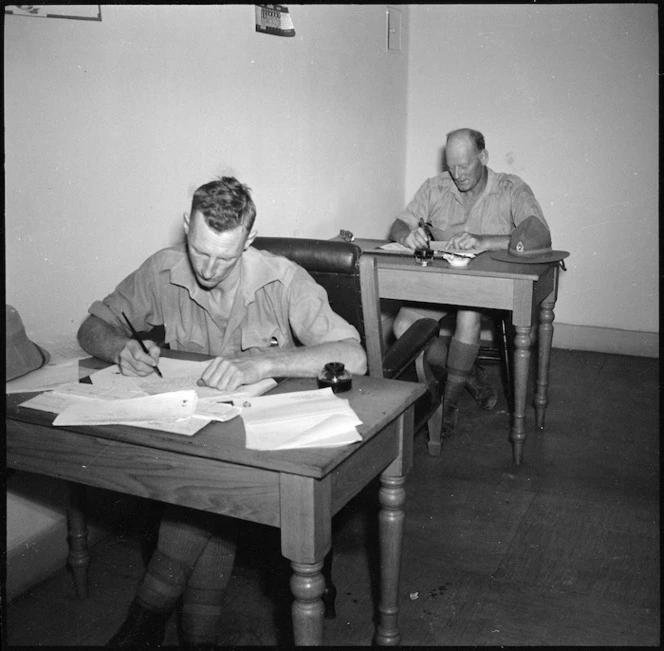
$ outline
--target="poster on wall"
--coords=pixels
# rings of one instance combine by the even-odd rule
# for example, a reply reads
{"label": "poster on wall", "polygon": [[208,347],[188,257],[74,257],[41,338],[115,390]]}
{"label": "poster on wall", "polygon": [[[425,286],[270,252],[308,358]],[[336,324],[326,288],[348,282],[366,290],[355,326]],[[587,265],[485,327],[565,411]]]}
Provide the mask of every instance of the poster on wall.
{"label": "poster on wall", "polygon": [[5,5],[4,13],[10,15],[32,17],[73,19],[84,20],[94,20],[101,21],[101,5]]}
{"label": "poster on wall", "polygon": [[295,30],[287,6],[275,4],[255,4],[256,30],[258,32],[280,36],[291,37],[295,36]]}

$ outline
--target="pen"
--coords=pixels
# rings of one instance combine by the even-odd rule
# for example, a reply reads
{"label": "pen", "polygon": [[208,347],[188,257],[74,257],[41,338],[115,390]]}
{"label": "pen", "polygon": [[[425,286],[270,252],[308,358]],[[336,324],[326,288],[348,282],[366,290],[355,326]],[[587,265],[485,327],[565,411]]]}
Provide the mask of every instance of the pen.
{"label": "pen", "polygon": [[419,226],[423,229],[426,235],[427,239],[427,247],[432,239],[432,234],[429,227],[430,226],[429,222],[425,223],[423,218],[420,218],[419,222]]}
{"label": "pen", "polygon": [[[145,345],[142,340],[138,336],[138,334],[124,312],[121,312],[128,325],[132,333],[134,339],[136,339],[144,352],[148,355],[150,355]],[[163,376],[157,365],[155,365],[154,369],[158,376],[163,379]]]}

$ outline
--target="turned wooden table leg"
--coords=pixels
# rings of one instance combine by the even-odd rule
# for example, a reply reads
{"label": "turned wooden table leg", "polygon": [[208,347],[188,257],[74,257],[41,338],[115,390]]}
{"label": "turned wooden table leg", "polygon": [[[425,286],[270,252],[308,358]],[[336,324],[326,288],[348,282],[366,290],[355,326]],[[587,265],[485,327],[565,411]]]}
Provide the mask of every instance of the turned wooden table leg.
{"label": "turned wooden table leg", "polygon": [[293,624],[295,646],[321,646],[323,639],[323,629],[324,607],[322,597],[325,587],[325,579],[322,573],[323,562],[309,564],[292,562],[291,565],[293,572],[290,583],[291,591],[294,598],[291,611]]}
{"label": "turned wooden table leg", "polygon": [[521,465],[523,456],[523,449],[526,437],[525,426],[525,417],[527,390],[530,356],[530,346],[531,342],[529,326],[516,326],[514,358],[514,408],[512,429],[510,436],[513,448],[513,460],[516,465]]}
{"label": "turned wooden table leg", "polygon": [[381,571],[379,614],[374,640],[377,645],[396,646],[400,644],[401,636],[398,626],[398,601],[401,559],[405,516],[404,508],[405,498],[405,476],[386,476],[382,474],[380,481],[379,501],[381,508],[379,514],[380,563]]}
{"label": "turned wooden table leg", "polygon": [[73,573],[76,594],[80,597],[87,597],[87,572],[90,561],[90,556],[88,548],[88,534],[85,515],[86,491],[85,486],[70,482],[67,501],[67,511],[69,542],[69,554],[68,561]]}
{"label": "turned wooden table leg", "polygon": [[548,299],[542,302],[540,310],[539,341],[539,359],[538,368],[537,387],[535,399],[536,421],[537,428],[544,429],[545,414],[548,403],[547,390],[548,392],[548,377],[550,362],[550,358],[553,335],[553,326],[554,314],[553,310],[554,304],[553,300]]}

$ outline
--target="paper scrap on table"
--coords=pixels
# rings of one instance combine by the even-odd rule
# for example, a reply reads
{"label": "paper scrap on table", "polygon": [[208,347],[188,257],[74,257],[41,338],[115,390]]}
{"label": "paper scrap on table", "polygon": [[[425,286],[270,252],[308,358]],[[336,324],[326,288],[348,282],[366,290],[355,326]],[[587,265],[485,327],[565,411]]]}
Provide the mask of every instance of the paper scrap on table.
{"label": "paper scrap on table", "polygon": [[462,249],[450,248],[450,241],[430,241],[429,246],[436,252],[442,252],[451,253],[455,255],[472,258],[475,257],[487,249]]}
{"label": "paper scrap on table", "polygon": [[[433,250],[435,255],[440,255],[444,252],[471,258],[475,257],[486,250],[484,249],[463,250],[450,248],[449,241],[432,241],[429,242],[429,248]],[[400,253],[413,255],[414,250],[400,243],[395,242],[392,242],[376,247],[380,250],[387,252]]]}
{"label": "paper scrap on table", "polygon": [[233,401],[243,407],[242,413],[246,434],[246,445],[247,449],[272,450],[311,447],[338,447],[363,440],[355,427],[362,422],[350,406],[348,400],[339,398],[330,388],[311,391],[295,392],[255,398],[241,402]]}
{"label": "paper scrap on table", "polygon": [[[123,422],[122,424],[188,436],[194,435],[213,420],[218,420],[218,418],[210,418],[202,414],[196,414],[181,421],[171,422],[154,421],[134,422]],[[48,391],[40,394],[24,402],[20,406],[58,414],[64,412],[67,407],[80,402],[90,400],[89,396],[85,397],[78,395]],[[92,385],[78,385],[90,387]],[[237,409],[228,405],[232,409]],[[102,397],[101,399],[110,400]]]}
{"label": "paper scrap on table", "polygon": [[58,414],[62,413],[68,406],[77,402],[89,400],[113,400],[134,398],[148,395],[137,388],[125,387],[101,387],[78,382],[59,385],[52,390],[40,394],[20,404],[20,406]]}
{"label": "paper scrap on table", "polygon": [[142,391],[147,394],[154,395],[167,392],[194,389],[199,398],[211,397],[230,402],[237,397],[260,395],[278,384],[270,377],[253,384],[243,385],[236,390],[228,392],[221,391],[210,387],[198,387],[196,383],[210,363],[210,361],[192,361],[161,357],[158,365],[163,375],[162,379],[155,373],[143,377],[122,375],[117,365],[113,365],[89,375],[93,385],[118,388],[131,386]]}
{"label": "paper scrap on table", "polygon": [[220,422],[225,422],[234,418],[241,413],[242,409],[238,406],[234,406],[226,402],[207,398],[209,399],[199,399],[196,409],[196,415]]}
{"label": "paper scrap on table", "polygon": [[162,423],[174,422],[191,417],[195,412],[197,397],[194,389],[187,391],[180,391],[149,396],[117,400],[97,399],[79,400],[65,408],[56,418],[53,422],[53,426],[76,425],[132,424],[154,421]]}
{"label": "paper scrap on table", "polygon": [[6,383],[6,394],[40,391],[48,390],[63,384],[73,382],[77,382],[79,378],[79,367],[77,358],[57,363],[50,363],[39,369],[33,371],[22,377],[13,380]]}

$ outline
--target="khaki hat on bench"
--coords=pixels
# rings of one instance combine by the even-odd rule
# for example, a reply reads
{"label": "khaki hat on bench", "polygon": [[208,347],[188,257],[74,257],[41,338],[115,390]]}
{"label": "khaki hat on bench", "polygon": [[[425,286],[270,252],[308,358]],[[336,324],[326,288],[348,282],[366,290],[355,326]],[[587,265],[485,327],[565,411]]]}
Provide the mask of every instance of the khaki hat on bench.
{"label": "khaki hat on bench", "polygon": [[50,358],[49,353],[31,341],[28,337],[18,311],[10,305],[6,305],[6,382],[25,375],[34,370],[38,369],[47,364]]}

